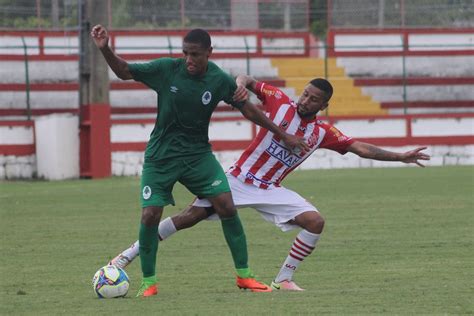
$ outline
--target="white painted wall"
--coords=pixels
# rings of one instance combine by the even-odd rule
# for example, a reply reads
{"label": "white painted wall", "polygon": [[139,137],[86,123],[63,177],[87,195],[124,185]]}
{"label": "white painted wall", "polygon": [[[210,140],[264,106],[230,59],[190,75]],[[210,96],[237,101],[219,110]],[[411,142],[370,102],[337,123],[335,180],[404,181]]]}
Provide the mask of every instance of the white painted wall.
{"label": "white painted wall", "polygon": [[20,126],[0,126],[0,145],[25,145],[34,143],[34,132],[32,127]]}
{"label": "white painted wall", "polygon": [[467,33],[463,34],[455,33],[447,33],[443,34],[410,34],[408,38],[408,45],[410,51],[418,51],[441,50],[474,50],[474,33]]}
{"label": "white painted wall", "polygon": [[[419,86],[415,85],[405,87],[407,101],[443,101],[466,100],[472,100],[474,103],[474,85],[468,84],[463,85],[425,85]],[[372,96],[375,101],[384,102],[396,102],[403,101],[403,86],[367,86],[361,88],[364,94]]]}
{"label": "white painted wall", "polygon": [[341,35],[335,35],[335,51],[338,52],[369,51],[403,51],[403,39],[401,34],[391,34],[369,35]]}
{"label": "white painted wall", "polygon": [[[416,77],[468,77],[474,75],[474,56],[409,56],[405,58],[405,70],[407,76]],[[337,65],[345,68],[346,74],[352,77],[403,77],[403,59],[400,55],[395,57],[341,57],[337,58]]]}
{"label": "white painted wall", "polygon": [[[403,51],[403,35],[395,30],[393,33],[375,34],[336,34],[334,39],[336,52],[358,51]],[[421,34],[412,33],[408,35],[408,51],[445,50],[470,50],[474,49],[474,33],[463,33]]]}
{"label": "white painted wall", "polygon": [[[73,168],[65,162],[78,166],[78,157],[77,118],[69,115],[53,115],[36,120],[37,136],[37,154],[25,157],[0,156],[0,179],[25,178],[31,178],[37,174],[41,177],[48,173],[48,178],[54,179],[66,176],[64,172],[58,175],[57,173],[65,168]],[[407,132],[404,119],[369,120],[352,119],[352,120],[338,120],[335,125],[344,133],[349,136],[366,138],[377,137],[404,137]],[[417,118],[412,121],[412,134],[419,137],[454,136],[470,136],[474,138],[474,118]],[[327,150],[317,150],[299,169],[355,168],[364,167],[386,167],[407,166],[402,163],[372,161],[360,158],[352,154],[341,155]],[[428,166],[457,165],[474,165],[474,145],[460,146],[439,145],[429,146],[428,153],[432,155],[432,161],[426,162]],[[252,140],[251,125],[248,121],[241,121],[232,121],[212,122],[209,131],[211,140]],[[114,124],[111,129],[111,139],[112,143],[129,142],[147,142],[154,124]],[[140,175],[143,162],[143,152],[113,152],[112,157],[112,174],[118,176]],[[0,145],[15,144],[33,144],[33,128],[15,127],[0,127]],[[216,157],[226,169],[240,156],[241,150],[216,152]],[[405,146],[403,147],[382,147],[389,150],[398,151],[408,151],[416,146]],[[62,125],[58,123],[60,119],[69,122]],[[74,176],[68,175],[67,177],[77,177],[78,169]]]}
{"label": "white painted wall", "polygon": [[288,54],[303,55],[305,52],[305,46],[306,44],[302,38],[262,38],[262,52],[266,54],[278,55],[281,54]]}
{"label": "white painted wall", "polygon": [[47,54],[75,55],[79,54],[79,41],[78,36],[44,36],[44,53]]}
{"label": "white painted wall", "polygon": [[[78,81],[78,61],[29,61],[29,78],[31,83],[75,82]],[[250,60],[248,65],[246,58],[239,58],[237,59],[210,59],[223,69],[233,75],[245,73],[249,70],[250,74],[254,76],[272,78],[278,75],[277,69],[272,66],[269,58],[254,58]],[[22,61],[6,61],[0,61],[0,83],[25,83],[25,63]],[[110,69],[109,70],[109,78],[113,81],[120,81]],[[130,62],[145,62],[148,60],[127,60]]]}
{"label": "white painted wall", "polygon": [[[323,149],[317,149],[297,170],[324,169],[357,168],[405,167],[414,167],[417,165],[409,165],[399,162],[386,162],[360,158],[356,154],[349,153],[342,155],[332,151]],[[431,155],[431,160],[424,162],[426,166],[470,165],[474,165],[474,145],[464,146],[457,146],[438,145],[434,146],[429,146],[426,153]],[[143,152],[116,152],[112,154],[112,174],[116,176],[137,176],[141,175],[143,163]],[[228,168],[240,157],[241,151],[221,151],[214,154],[225,170]],[[391,147],[384,147],[381,148],[392,151],[403,152],[411,150],[417,146]]]}
{"label": "white painted wall", "polygon": [[[0,37],[0,54],[4,54],[23,55],[24,53],[23,42],[21,36],[16,36],[4,35]],[[24,36],[23,38],[27,47],[28,54],[36,55],[39,54],[39,50],[38,45],[39,45],[39,41],[38,37],[34,36]]]}
{"label": "white painted wall", "polygon": [[468,135],[472,136],[474,139],[474,118],[442,118],[444,119],[436,118],[421,118],[413,120],[412,125],[412,135],[416,137],[417,136],[433,137],[434,136],[445,136]]}
{"label": "white painted wall", "polygon": [[144,36],[115,36],[115,46],[117,54],[151,54],[158,53],[162,54],[177,53],[181,53],[182,41],[182,36],[156,36],[152,35],[148,36],[142,35]]}

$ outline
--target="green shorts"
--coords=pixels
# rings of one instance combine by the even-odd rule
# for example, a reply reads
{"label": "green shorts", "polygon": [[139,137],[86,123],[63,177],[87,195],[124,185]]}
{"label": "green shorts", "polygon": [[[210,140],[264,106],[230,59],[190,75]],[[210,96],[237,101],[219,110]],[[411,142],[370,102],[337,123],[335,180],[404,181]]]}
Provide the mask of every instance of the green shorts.
{"label": "green shorts", "polygon": [[177,182],[183,184],[190,192],[199,197],[203,198],[216,196],[222,193],[230,192],[230,188],[224,172],[221,166],[213,154],[210,152],[201,155],[184,158],[174,158],[169,161],[149,162],[144,162],[141,180],[141,203],[142,207],[153,206],[165,206],[169,204],[176,204],[172,195],[173,186]]}

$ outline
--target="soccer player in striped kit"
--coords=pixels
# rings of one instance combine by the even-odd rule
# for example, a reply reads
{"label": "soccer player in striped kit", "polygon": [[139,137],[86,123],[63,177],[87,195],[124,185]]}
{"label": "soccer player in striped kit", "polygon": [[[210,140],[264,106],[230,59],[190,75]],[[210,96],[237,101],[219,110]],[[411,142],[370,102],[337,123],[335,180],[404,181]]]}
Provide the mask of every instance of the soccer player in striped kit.
{"label": "soccer player in striped kit", "polygon": [[[247,88],[255,93],[262,102],[271,120],[289,134],[304,137],[310,148],[306,153],[289,148],[273,133],[261,128],[256,138],[245,150],[240,157],[228,171],[227,176],[232,192],[234,203],[237,208],[250,207],[256,209],[264,219],[275,224],[284,232],[298,227],[302,228],[292,244],[288,255],[271,285],[273,290],[303,291],[293,280],[293,275],[301,262],[314,251],[324,227],[324,219],[316,208],[297,193],[281,186],[282,180],[318,148],[324,148],[344,154],[350,151],[364,158],[386,161],[400,161],[406,163],[414,163],[423,167],[419,160],[430,160],[429,156],[422,151],[427,147],[420,147],[404,153],[387,151],[373,145],[355,140],[345,135],[333,126],[317,119],[317,113],[327,108],[333,91],[331,84],[325,79],[314,79],[306,86],[298,101],[294,102],[279,89],[241,74],[236,80],[238,88],[235,93],[234,99],[248,99]],[[177,231],[193,226],[200,221],[207,218],[217,218],[208,199],[198,199],[178,215],[164,219],[159,226],[159,239],[164,240]],[[125,268],[138,254],[138,241],[113,259],[110,263]]]}

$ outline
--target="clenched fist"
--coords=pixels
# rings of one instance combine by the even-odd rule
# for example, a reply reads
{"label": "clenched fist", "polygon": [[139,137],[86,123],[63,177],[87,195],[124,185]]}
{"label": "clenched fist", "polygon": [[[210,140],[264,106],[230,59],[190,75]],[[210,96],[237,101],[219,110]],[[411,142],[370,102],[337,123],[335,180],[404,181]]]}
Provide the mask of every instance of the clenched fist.
{"label": "clenched fist", "polygon": [[97,25],[92,28],[92,29],[90,34],[96,45],[99,49],[108,46],[109,36],[107,31],[106,28],[101,25]]}

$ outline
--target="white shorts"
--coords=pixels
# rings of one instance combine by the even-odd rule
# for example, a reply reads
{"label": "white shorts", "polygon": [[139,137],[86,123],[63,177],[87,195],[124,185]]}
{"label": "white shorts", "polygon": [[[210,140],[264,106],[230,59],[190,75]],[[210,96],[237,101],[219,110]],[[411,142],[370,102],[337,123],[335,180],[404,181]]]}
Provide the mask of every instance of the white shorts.
{"label": "white shorts", "polygon": [[[244,183],[233,176],[227,173],[227,177],[230,185],[234,203],[237,208],[243,208],[248,207],[256,209],[262,216],[265,220],[273,223],[283,231],[287,231],[299,227],[296,225],[287,223],[300,214],[309,211],[319,212],[314,206],[294,191],[281,187],[275,187],[268,189],[262,189],[250,184]],[[213,206],[208,199],[196,199],[192,205],[200,207],[208,207]],[[207,219],[216,220],[220,218],[214,214]]]}

